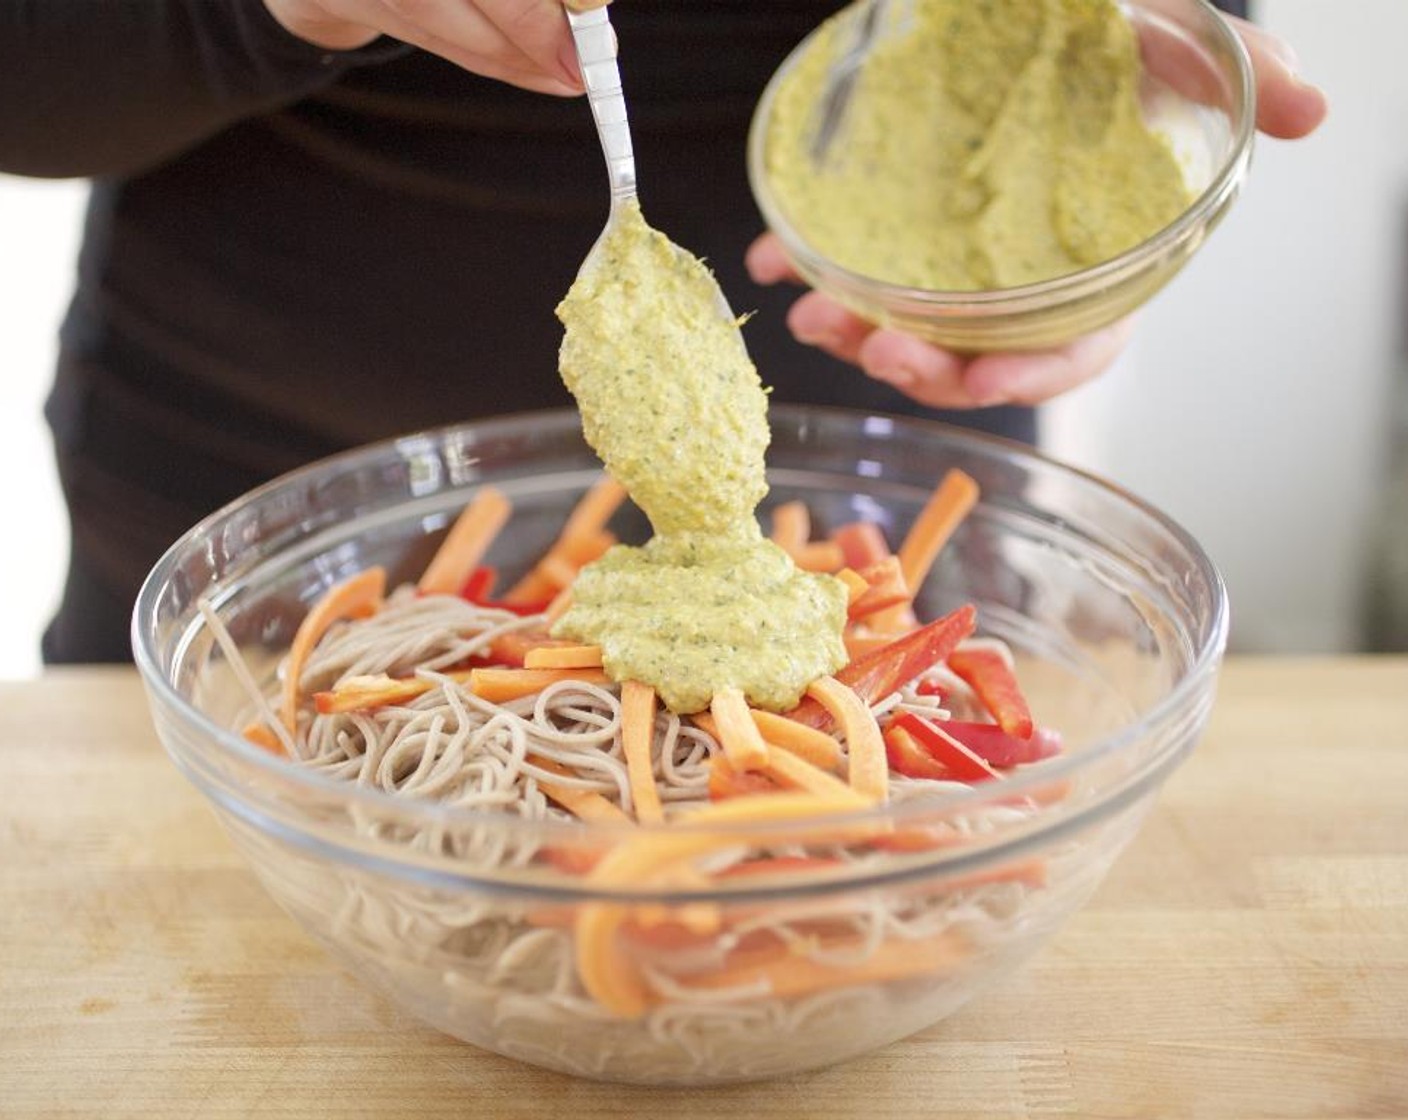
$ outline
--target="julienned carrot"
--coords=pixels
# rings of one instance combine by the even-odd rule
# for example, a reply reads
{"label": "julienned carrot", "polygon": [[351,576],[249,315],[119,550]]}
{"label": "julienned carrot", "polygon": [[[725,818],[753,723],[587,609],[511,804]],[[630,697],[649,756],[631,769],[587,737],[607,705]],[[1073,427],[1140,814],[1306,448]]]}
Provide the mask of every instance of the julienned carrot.
{"label": "julienned carrot", "polygon": [[653,688],[635,681],[627,681],[622,684],[621,699],[621,735],[630,788],[637,820],[645,824],[663,824],[664,815],[653,771],[652,749],[656,696]]}
{"label": "julienned carrot", "polygon": [[868,800],[884,802],[888,795],[888,769],[885,746],[879,725],[869,707],[853,690],[833,677],[822,677],[808,686],[807,695],[822,705],[838,722],[846,739],[848,758],[848,779],[850,787]]}
{"label": "julienned carrot", "polygon": [[[593,823],[611,825],[631,825],[631,819],[620,807],[598,792],[564,785],[539,778],[538,784],[545,794],[581,819]],[[526,759],[530,764],[548,772],[563,777],[573,777],[571,770],[556,761],[539,756],[529,754]]]}
{"label": "julienned carrot", "polygon": [[[795,997],[839,987],[889,982],[956,967],[970,954],[967,941],[955,932],[947,931],[936,936],[911,940],[886,940],[854,964],[826,963],[781,946],[770,950],[745,950],[730,955],[721,968],[681,982],[683,987],[699,990],[722,990],[760,986],[777,998]],[[823,942],[822,949],[828,953],[863,949],[859,937],[851,937]]]}
{"label": "julienned carrot", "polygon": [[262,722],[255,722],[246,726],[241,733],[246,740],[277,756],[286,756],[285,748],[275,732]]}
{"label": "julienned carrot", "polygon": [[[838,742],[828,734],[771,712],[749,708],[750,716],[768,746],[784,749],[823,769],[834,770],[840,763],[840,750]],[[690,716],[695,724],[718,741],[720,737],[717,724],[708,711]]]}
{"label": "julienned carrot", "polygon": [[828,770],[834,770],[840,763],[840,746],[831,735],[771,712],[752,709],[750,713],[755,724],[770,748],[780,748],[815,766]]}
{"label": "julienned carrot", "polygon": [[937,555],[979,499],[979,488],[974,479],[961,470],[952,469],[947,472],[908,532],[898,552],[905,580],[910,588],[918,589],[926,578]]}
{"label": "julienned carrot", "polygon": [[600,668],[602,664],[602,648],[598,645],[563,645],[561,646],[541,646],[528,650],[524,656],[524,667],[528,669],[567,669]]}
{"label": "julienned carrot", "polygon": [[798,568],[807,571],[827,573],[834,573],[844,565],[844,555],[838,544],[832,541],[816,541],[807,543],[793,555],[793,559]]}
{"label": "julienned carrot", "polygon": [[534,569],[534,573],[549,585],[548,591],[549,595],[570,585],[582,567],[596,560],[617,543],[615,535],[605,531],[598,531],[591,534],[560,542],[558,546],[541,559]]}
{"label": "julienned carrot", "polygon": [[870,583],[854,569],[849,567],[843,567],[834,574],[846,586],[848,598],[848,608],[870,589]]}
{"label": "julienned carrot", "polygon": [[346,579],[330,588],[314,605],[301,622],[292,642],[283,670],[280,718],[290,733],[296,729],[300,681],[308,656],[330,627],[339,621],[370,616],[379,609],[384,599],[386,579],[385,569],[376,565]]}
{"label": "julienned carrot", "polygon": [[839,798],[852,797],[858,810],[873,806],[874,800],[843,782],[839,778],[785,750],[771,749],[762,771],[784,787]]}
{"label": "julienned carrot", "polygon": [[510,516],[511,504],[505,495],[493,486],[486,485],[481,487],[456,520],[418,582],[418,589],[424,594],[457,594],[464,585],[470,574],[483,558],[489,547]]}
{"label": "julienned carrot", "polygon": [[803,501],[793,500],[774,507],[771,514],[771,540],[789,554],[794,555],[809,543],[811,530],[809,509]]}
{"label": "julienned carrot", "polygon": [[732,687],[726,687],[717,691],[711,701],[710,710],[720,744],[729,763],[737,771],[762,769],[768,758],[768,748],[752,718],[742,690]]}
{"label": "julienned carrot", "polygon": [[717,802],[740,797],[781,792],[782,788],[774,779],[761,770],[735,770],[724,754],[718,753],[709,759],[707,788],[710,801]]}
{"label": "julienned carrot", "polygon": [[601,554],[615,538],[605,532],[605,526],[627,495],[624,487],[609,477],[603,477],[586,492],[569,515],[559,536],[539,563],[505,594],[504,601],[509,603],[532,602],[551,597],[566,584],[554,582],[550,575],[542,570],[543,561],[549,563],[549,572],[558,561],[571,565],[574,571]]}
{"label": "julienned carrot", "polygon": [[[340,682],[333,690],[314,693],[315,708],[321,714],[331,714],[352,711],[362,711],[407,702],[439,686],[436,681],[418,677],[399,679],[383,674],[377,676],[355,677]],[[455,671],[444,675],[461,683],[469,679],[469,671]]]}
{"label": "julienned carrot", "polygon": [[[855,812],[853,799],[802,793],[786,792],[735,798],[700,809],[681,820],[686,827],[629,840],[606,853],[587,878],[602,886],[622,886],[640,882],[672,865],[743,841],[736,831],[708,831],[708,827],[756,823],[766,825]],[[619,903],[595,902],[582,905],[576,923],[575,956],[579,976],[588,993],[608,1010],[625,1017],[638,1017],[648,1009],[649,993],[635,960],[616,935],[631,913],[631,907]],[[855,830],[833,825],[826,830],[842,840]]]}
{"label": "julienned carrot", "polygon": [[566,681],[600,685],[611,683],[604,671],[597,669],[521,669],[477,668],[470,671],[470,688],[475,695],[492,703],[504,703],[542,691],[551,685]]}

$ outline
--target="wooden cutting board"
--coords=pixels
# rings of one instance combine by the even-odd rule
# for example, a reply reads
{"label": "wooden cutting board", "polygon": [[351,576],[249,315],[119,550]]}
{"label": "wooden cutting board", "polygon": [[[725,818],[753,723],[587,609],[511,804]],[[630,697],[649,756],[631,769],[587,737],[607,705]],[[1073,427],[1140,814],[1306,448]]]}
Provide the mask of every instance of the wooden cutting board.
{"label": "wooden cutting board", "polygon": [[0,1117],[571,1117],[576,1120],[695,1117],[1133,1118],[1408,1118],[1408,658],[1344,660],[1231,660],[1208,737],[1164,791],[1145,828],[1096,896],[1020,974],[943,1024],[877,1053],[818,1074],[713,1090],[635,1090],[575,1080],[483,1053],[425,1028],[358,986],[265,897],[206,807],[156,745],[138,680],[130,670],[71,670],[0,689]]}

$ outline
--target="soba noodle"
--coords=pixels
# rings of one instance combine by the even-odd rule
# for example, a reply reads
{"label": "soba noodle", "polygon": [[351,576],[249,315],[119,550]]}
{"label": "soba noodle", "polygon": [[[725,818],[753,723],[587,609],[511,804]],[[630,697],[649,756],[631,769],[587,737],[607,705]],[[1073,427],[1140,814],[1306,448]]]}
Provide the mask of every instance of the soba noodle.
{"label": "soba noodle", "polygon": [[[1083,895],[1102,868],[1057,854],[1048,860],[1044,882],[1017,877],[828,894],[740,910],[717,936],[653,945],[648,938],[631,951],[653,1001],[642,1019],[623,1019],[590,998],[576,971],[572,927],[541,922],[527,903],[488,895],[474,898],[336,868],[249,829],[235,832],[278,899],[356,961],[360,971],[406,998],[425,1018],[474,1043],[526,1060],[581,1074],[657,1082],[761,1076],[798,1067],[797,1048],[806,1047],[808,1066],[835,1060],[924,1026],[966,999],[975,970],[964,965],[887,983],[845,984],[789,997],[771,992],[762,973],[735,987],[698,984],[737,949],[764,940],[822,968],[854,969],[897,940],[923,947],[948,937],[972,958],[1000,956],[1036,932],[1025,914],[1035,893]],[[335,625],[307,661],[299,686],[304,696],[383,674],[431,681],[431,689],[402,704],[325,714],[304,706],[288,748],[294,763],[342,781],[410,799],[546,822],[575,819],[542,789],[542,783],[594,791],[630,815],[634,805],[621,740],[619,688],[566,680],[508,704],[489,703],[447,673],[515,630],[541,626],[541,617],[523,617],[447,595],[423,595],[408,587],[395,591],[372,618]],[[668,820],[709,802],[709,763],[721,746],[690,720],[660,710],[654,723],[653,773]],[[366,823],[379,839],[454,859],[472,870],[528,866],[544,856],[530,829],[407,827],[391,836],[385,823]],[[940,684],[945,706],[911,686],[876,703],[877,713],[900,707],[931,717],[986,718],[967,685],[940,665],[925,675]],[[865,846],[837,841],[752,850],[746,858],[818,857],[863,866],[886,856]],[[1020,822],[1037,810],[1020,800],[946,818],[957,837],[976,836]],[[942,793],[951,783],[892,776],[888,793],[895,802]],[[235,648],[217,617],[205,614],[227,656]],[[273,714],[268,693],[249,697],[256,718]],[[715,871],[740,856],[725,850],[705,859]],[[1039,908],[1043,914],[1064,913],[1075,904],[1071,904]]]}

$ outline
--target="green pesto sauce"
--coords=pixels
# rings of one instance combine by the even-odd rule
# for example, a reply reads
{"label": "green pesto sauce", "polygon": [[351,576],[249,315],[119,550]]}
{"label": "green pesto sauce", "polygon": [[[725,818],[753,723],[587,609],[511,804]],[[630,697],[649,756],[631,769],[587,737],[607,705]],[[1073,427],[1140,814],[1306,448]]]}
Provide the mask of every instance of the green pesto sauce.
{"label": "green pesto sauce", "polygon": [[916,0],[913,30],[881,39],[860,72],[843,126],[820,172],[808,153],[818,98],[835,54],[851,41],[851,8],[829,21],[778,90],[767,149],[767,169],[784,213],[811,245],[846,268],[894,283],[937,290],[974,290],[1009,287],[1051,279],[1112,258],[1142,241],[1176,217],[1191,199],[1170,145],[1144,125],[1137,98],[1140,67],[1133,29],[1111,0]]}
{"label": "green pesto sauce", "polygon": [[573,585],[572,605],[552,633],[601,645],[608,676],[650,684],[672,712],[698,712],[724,686],[738,687],[754,705],[781,711],[797,703],[807,683],[844,665],[845,587],[832,577],[799,571],[784,552],[763,538],[753,511],[766,492],[764,455],[769,438],[764,390],[744,346],[738,323],[719,313],[714,280],[704,265],[648,226],[634,204],[619,215],[601,248],[601,257],[578,278],[556,311],[566,329],[560,353],[561,376],[577,400],[587,441],[649,519],[656,534],[644,547],[618,546],[582,571]]}

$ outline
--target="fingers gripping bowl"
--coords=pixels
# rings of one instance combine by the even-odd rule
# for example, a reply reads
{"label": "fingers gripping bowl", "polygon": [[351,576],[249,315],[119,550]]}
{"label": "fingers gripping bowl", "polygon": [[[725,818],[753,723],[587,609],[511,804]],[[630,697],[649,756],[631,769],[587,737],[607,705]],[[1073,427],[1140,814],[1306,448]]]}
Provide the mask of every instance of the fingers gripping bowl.
{"label": "fingers gripping bowl", "polygon": [[[235,640],[258,685],[268,686],[310,603],[344,577],[380,563],[391,585],[415,580],[458,510],[488,482],[512,498],[515,517],[488,557],[505,574],[528,567],[552,542],[567,512],[600,474],[573,412],[525,416],[452,428],[367,447],[304,469],[257,490],[193,528],[154,569],[137,602],[133,643],[159,736],[181,770],[210,801],[273,898],[364,981],[435,1027],[486,1049],[572,1074],[631,1082],[703,1084],[776,1075],[838,1062],[938,1022],[1030,955],[1090,893],[1131,836],[1160,784],[1195,744],[1210,706],[1228,622],[1223,584],[1200,547],[1167,519],[1117,489],[1016,446],[917,421],[777,406],[769,462],[770,506],[801,498],[820,528],[868,519],[901,537],[945,469],[960,467],[980,482],[983,498],[941,555],[915,603],[922,618],[974,602],[983,633],[1007,642],[1038,721],[1062,731],[1065,752],[988,784],[948,787],[845,818],[623,826],[521,816],[400,796],[269,755],[238,734],[249,717],[247,693],[199,610],[205,599]],[[756,856],[753,875],[711,878],[582,875],[608,852],[657,850],[673,843],[717,861]],[[620,966],[644,984],[639,1014],[605,1008],[582,983],[573,942],[591,925]],[[596,718],[590,696],[559,699],[583,727]],[[697,763],[683,734],[667,764],[683,774]],[[627,506],[611,524],[624,539],[645,531]],[[860,834],[868,839],[863,860],[833,858]]]}
{"label": "fingers gripping bowl", "polygon": [[[1112,60],[1106,42],[1092,49],[1089,28],[1071,32],[1066,62],[1047,66],[1039,52],[1019,66],[1006,55],[984,55],[984,31],[1002,30],[1010,9],[952,3],[964,15],[991,8],[996,26],[924,31],[923,11],[940,10],[946,0],[890,1],[887,16],[898,29],[880,37],[859,77],[824,163],[802,159],[825,106],[824,62],[847,47],[872,0],[860,0],[802,41],[777,70],[756,107],[748,145],[749,182],[764,218],[805,282],[868,320],[964,353],[1056,347],[1130,314],[1154,295],[1191,259],[1237,197],[1250,164],[1256,109],[1248,52],[1224,19],[1205,0],[1120,0],[1115,17],[1126,22],[1126,95],[1112,77],[1104,92],[1090,93]],[[1181,177],[1185,202],[1150,210],[1157,183],[1149,169],[1164,161]],[[1142,122],[1132,151],[1100,145],[1126,117]],[[1012,83],[1002,108],[986,107],[962,86],[975,81],[985,93]],[[1080,247],[1064,265],[1031,264],[1059,240]],[[1136,233],[1110,238],[1139,209],[1148,209]],[[1037,85],[1065,65],[1064,85]],[[1110,116],[1081,119],[1093,101]],[[1052,104],[1068,105],[1069,120],[1048,113]],[[919,26],[897,14],[910,11],[920,5]],[[1086,14],[1098,13],[1097,0],[1082,0]]]}

